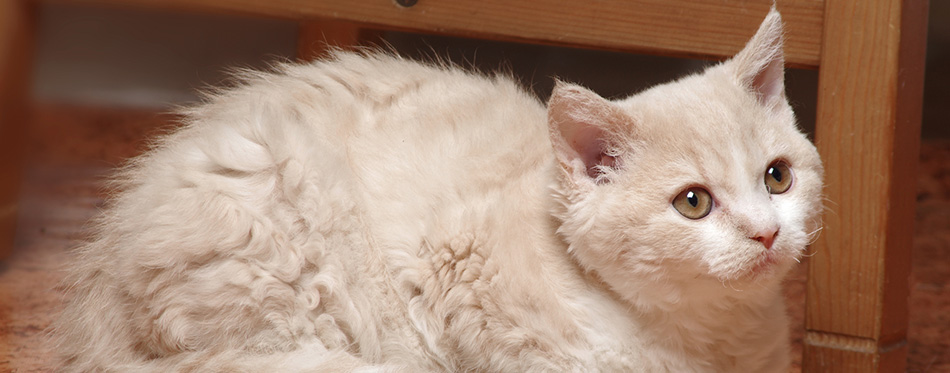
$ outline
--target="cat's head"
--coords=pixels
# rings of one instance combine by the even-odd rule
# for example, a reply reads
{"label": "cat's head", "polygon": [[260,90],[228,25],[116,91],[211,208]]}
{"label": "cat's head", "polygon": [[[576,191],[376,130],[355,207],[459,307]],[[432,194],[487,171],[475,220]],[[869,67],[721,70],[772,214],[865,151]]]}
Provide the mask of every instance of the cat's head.
{"label": "cat's head", "polygon": [[551,136],[558,163],[559,178],[554,190],[562,205],[560,231],[578,262],[630,302],[673,302],[704,297],[739,296],[751,289],[774,288],[819,230],[823,171],[816,149],[798,129],[793,112],[785,97],[781,18],[774,8],[745,48],[733,58],[697,74],[653,88],[623,100],[609,101],[580,86],[559,82],[548,105]]}

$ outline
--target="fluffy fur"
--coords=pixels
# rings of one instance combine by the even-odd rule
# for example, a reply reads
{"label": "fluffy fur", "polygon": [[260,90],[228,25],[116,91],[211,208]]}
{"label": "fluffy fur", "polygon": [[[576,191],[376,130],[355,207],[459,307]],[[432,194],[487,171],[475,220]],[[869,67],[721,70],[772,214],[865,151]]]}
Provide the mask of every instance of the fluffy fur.
{"label": "fluffy fur", "polygon": [[[130,164],[118,177],[117,192],[91,240],[77,252],[67,283],[68,304],[54,330],[63,372],[266,371],[299,372],[350,371],[686,371],[785,372],[789,362],[786,319],[779,282],[818,228],[822,170],[816,150],[799,131],[784,95],[781,19],[773,9],[749,44],[736,57],[698,74],[613,102],[577,85],[558,83],[547,108],[508,78],[479,76],[450,67],[425,65],[382,54],[338,53],[331,59],[250,76],[242,86],[215,94],[208,102],[187,112],[186,125]],[[678,213],[670,201],[692,185],[708,189],[715,202],[709,216],[693,221]],[[763,181],[767,167],[778,159],[791,166],[795,180],[787,193],[770,194]],[[756,238],[762,231],[777,232],[770,249]]]}

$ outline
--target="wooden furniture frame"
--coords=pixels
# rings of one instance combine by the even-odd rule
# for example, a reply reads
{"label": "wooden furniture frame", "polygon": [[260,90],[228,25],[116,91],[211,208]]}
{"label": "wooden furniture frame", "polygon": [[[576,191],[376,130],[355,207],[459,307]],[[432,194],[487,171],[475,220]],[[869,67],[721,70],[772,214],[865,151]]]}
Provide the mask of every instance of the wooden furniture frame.
{"label": "wooden furniture frame", "polygon": [[[803,367],[805,371],[903,372],[907,356],[908,282],[915,199],[915,174],[918,155],[926,27],[927,0],[777,0],[787,29],[786,60],[790,66],[819,69],[816,142],[825,164],[827,209],[821,238],[813,245],[807,290],[806,327]],[[764,17],[774,0],[613,0],[596,2],[541,0],[519,2],[504,0],[269,0],[71,0],[81,2],[202,11],[232,12],[286,18],[301,21],[300,55],[312,56],[313,48],[324,41],[345,46],[359,43],[369,29],[390,29],[655,54],[723,59],[740,50]],[[4,0],[0,2],[0,83],[3,90],[0,112],[0,178],[0,253],[10,250],[15,214],[17,163],[23,137],[23,107],[32,33],[33,0]]]}

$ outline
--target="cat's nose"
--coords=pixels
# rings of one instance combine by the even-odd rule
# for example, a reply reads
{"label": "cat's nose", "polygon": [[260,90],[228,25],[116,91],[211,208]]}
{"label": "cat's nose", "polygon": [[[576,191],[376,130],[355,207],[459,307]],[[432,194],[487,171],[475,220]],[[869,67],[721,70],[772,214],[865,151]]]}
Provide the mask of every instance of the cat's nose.
{"label": "cat's nose", "polygon": [[764,245],[766,249],[771,249],[771,248],[778,233],[779,229],[773,226],[761,230],[752,237],[752,239],[758,241]]}

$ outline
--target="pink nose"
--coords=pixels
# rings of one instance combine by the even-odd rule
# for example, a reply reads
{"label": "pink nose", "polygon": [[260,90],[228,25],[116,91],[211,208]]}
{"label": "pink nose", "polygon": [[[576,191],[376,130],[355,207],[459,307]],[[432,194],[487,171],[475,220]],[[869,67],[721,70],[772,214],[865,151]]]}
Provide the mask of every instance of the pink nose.
{"label": "pink nose", "polygon": [[771,248],[778,233],[778,228],[774,227],[770,227],[762,230],[757,233],[752,239],[760,242],[764,245],[766,249],[771,249]]}

